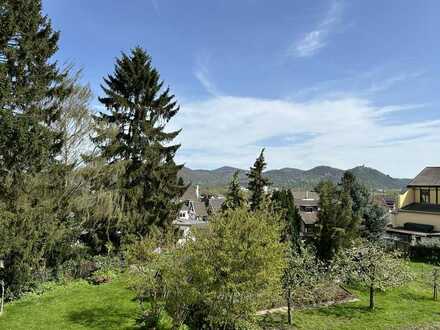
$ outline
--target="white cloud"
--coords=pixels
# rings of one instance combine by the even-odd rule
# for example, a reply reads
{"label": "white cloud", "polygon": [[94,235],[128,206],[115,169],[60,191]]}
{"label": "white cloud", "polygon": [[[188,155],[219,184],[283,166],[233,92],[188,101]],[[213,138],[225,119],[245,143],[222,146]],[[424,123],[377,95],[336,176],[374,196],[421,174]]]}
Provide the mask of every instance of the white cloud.
{"label": "white cloud", "polygon": [[247,168],[252,164],[262,146],[255,142],[279,136],[307,135],[311,138],[297,144],[276,146],[267,146],[267,157],[270,168],[295,167],[306,169],[322,164],[343,168],[349,168],[362,164],[374,167],[396,176],[412,176],[423,166],[440,162],[440,156],[433,151],[438,149],[440,138],[439,121],[421,122],[408,122],[403,124],[390,126],[386,124],[385,116],[409,109],[408,105],[381,107],[377,107],[365,99],[352,97],[330,100],[317,100],[303,103],[283,100],[222,96],[215,96],[205,101],[184,104],[172,126],[184,128],[178,139],[183,144],[177,158],[193,168],[213,168],[227,165]]}
{"label": "white cloud", "polygon": [[321,49],[327,45],[327,40],[330,33],[333,27],[340,19],[342,12],[342,2],[334,0],[330,8],[321,22],[319,22],[313,30],[306,33],[298,40],[297,40],[289,47],[288,52],[289,56],[300,57],[307,57],[311,56],[315,54]]}

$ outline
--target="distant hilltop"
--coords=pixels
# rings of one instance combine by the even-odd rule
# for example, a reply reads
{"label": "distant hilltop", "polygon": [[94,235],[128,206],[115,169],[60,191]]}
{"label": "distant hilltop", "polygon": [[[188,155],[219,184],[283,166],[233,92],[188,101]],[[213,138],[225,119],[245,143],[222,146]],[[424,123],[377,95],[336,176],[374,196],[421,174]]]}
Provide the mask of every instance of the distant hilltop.
{"label": "distant hilltop", "polygon": [[[275,170],[269,170],[264,173],[275,187],[296,188],[303,188],[310,189],[316,186],[321,180],[329,180],[334,182],[338,182],[345,171],[327,166],[320,166],[307,170],[302,170],[294,168],[286,168]],[[246,170],[226,166],[212,170],[194,170],[185,167],[180,171],[179,175],[188,183],[196,184],[205,187],[223,187],[227,185],[235,171],[239,171],[240,180],[242,185],[247,185],[247,181]],[[397,178],[393,178],[375,169],[363,166],[358,166],[350,170],[361,182],[371,189],[382,189],[387,190],[402,189],[411,179]]]}

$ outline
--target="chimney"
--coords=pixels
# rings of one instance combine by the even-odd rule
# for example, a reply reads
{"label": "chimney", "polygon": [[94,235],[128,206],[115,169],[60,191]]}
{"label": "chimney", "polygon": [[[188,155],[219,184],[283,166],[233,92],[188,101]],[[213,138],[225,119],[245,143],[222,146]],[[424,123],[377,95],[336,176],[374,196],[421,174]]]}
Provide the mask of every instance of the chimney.
{"label": "chimney", "polygon": [[199,189],[199,185],[196,185],[196,195],[198,201],[200,197]]}

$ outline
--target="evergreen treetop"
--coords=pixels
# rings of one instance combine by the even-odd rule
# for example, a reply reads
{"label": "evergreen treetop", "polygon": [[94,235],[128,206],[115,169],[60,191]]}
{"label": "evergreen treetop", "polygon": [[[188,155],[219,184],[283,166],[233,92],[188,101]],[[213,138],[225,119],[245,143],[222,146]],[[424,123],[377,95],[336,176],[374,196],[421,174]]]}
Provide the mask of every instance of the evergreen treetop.
{"label": "evergreen treetop", "polygon": [[225,201],[222,207],[223,210],[230,209],[235,209],[240,208],[245,205],[245,200],[243,194],[241,190],[239,176],[239,171],[236,171],[233,175],[233,176],[229,185],[228,192],[227,192]]}
{"label": "evergreen treetop", "polygon": [[99,116],[95,118],[98,124],[97,135],[93,140],[101,151],[101,156],[109,164],[121,162],[125,163],[125,173],[123,177],[119,178],[118,187],[122,194],[129,222],[125,230],[134,234],[143,235],[148,232],[151,226],[164,227],[170,223],[176,217],[178,206],[175,201],[183,192],[185,188],[178,179],[177,174],[183,165],[175,165],[174,156],[180,145],[173,145],[172,141],[181,131],[166,132],[165,127],[170,120],[180,110],[169,88],[164,89],[158,71],[152,67],[151,58],[142,48],[134,48],[129,55],[124,54],[117,60],[113,74],[104,79],[106,85],[102,86],[105,96],[98,99],[107,107],[108,112],[101,112]]}
{"label": "evergreen treetop", "polygon": [[60,113],[60,103],[70,94],[70,89],[65,83],[67,71],[62,72],[58,69],[56,61],[50,60],[58,49],[59,32],[53,31],[49,18],[42,15],[42,6],[40,0],[9,0],[0,2],[0,146],[2,157],[0,161],[0,168],[4,174],[16,171],[39,171],[53,161],[59,152],[63,142],[61,133],[55,129],[52,124],[58,120]]}
{"label": "evergreen treetop", "polygon": [[252,211],[254,211],[260,208],[264,200],[265,194],[265,188],[270,184],[269,179],[263,176],[263,172],[267,165],[264,158],[264,153],[265,149],[263,148],[259,156],[256,160],[254,164],[250,169],[250,171],[247,175],[249,179],[248,188],[251,192],[250,201],[250,207]]}

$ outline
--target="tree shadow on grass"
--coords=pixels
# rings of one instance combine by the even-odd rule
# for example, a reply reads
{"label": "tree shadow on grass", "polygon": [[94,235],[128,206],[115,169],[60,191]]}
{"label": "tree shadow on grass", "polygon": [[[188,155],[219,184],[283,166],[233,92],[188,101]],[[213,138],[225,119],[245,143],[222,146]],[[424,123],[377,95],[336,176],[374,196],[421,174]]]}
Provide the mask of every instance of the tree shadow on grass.
{"label": "tree shadow on grass", "polygon": [[430,301],[434,302],[432,296],[427,296],[427,295],[409,292],[403,292],[399,294],[399,296],[400,298],[411,301]]}
{"label": "tree shadow on grass", "polygon": [[100,308],[80,309],[69,313],[68,317],[71,322],[81,325],[88,328],[95,329],[111,329],[132,330],[136,330],[140,328],[133,326],[122,326],[121,324],[126,322],[126,320],[133,319],[134,315],[130,313],[119,310],[117,308],[101,307]]}
{"label": "tree shadow on grass", "polygon": [[[380,310],[380,307],[376,307],[374,311],[367,306],[360,306],[358,305],[354,306],[342,305],[340,306],[334,306],[323,308],[318,309],[313,311],[311,309],[310,311],[316,314],[320,314],[326,316],[332,316],[344,318],[355,318],[362,314],[373,313]],[[309,312],[309,311],[305,311],[305,313]]]}
{"label": "tree shadow on grass", "polygon": [[283,313],[274,313],[272,314],[267,314],[261,317],[259,321],[259,325],[264,329],[275,329],[280,330],[289,329],[288,325],[287,324],[287,314]]}

